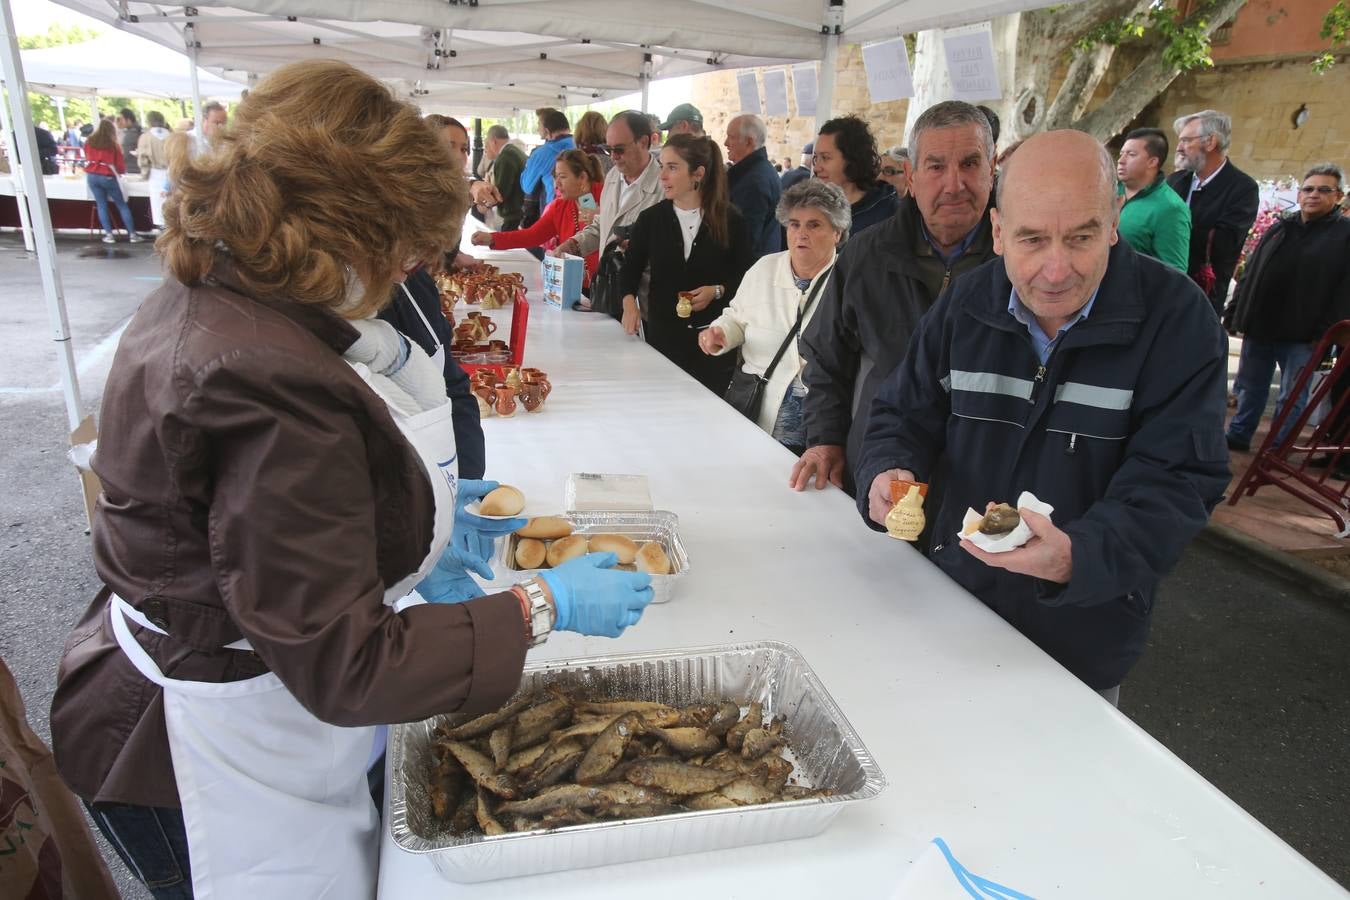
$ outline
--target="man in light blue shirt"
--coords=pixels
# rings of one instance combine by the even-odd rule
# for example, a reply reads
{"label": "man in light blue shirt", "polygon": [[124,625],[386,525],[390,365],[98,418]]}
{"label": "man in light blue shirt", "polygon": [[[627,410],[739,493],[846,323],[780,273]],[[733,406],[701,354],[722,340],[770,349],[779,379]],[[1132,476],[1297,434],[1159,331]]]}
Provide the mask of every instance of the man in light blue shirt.
{"label": "man in light blue shirt", "polygon": [[1083,306],[1076,317],[1063,324],[1052,339],[1036,321],[1035,314],[1018,298],[1015,288],[1010,292],[1008,311],[1016,320],[1027,328],[1042,367],[1046,364],[1054,347],[1062,336],[1075,324],[1088,316],[1097,297],[1096,290]]}

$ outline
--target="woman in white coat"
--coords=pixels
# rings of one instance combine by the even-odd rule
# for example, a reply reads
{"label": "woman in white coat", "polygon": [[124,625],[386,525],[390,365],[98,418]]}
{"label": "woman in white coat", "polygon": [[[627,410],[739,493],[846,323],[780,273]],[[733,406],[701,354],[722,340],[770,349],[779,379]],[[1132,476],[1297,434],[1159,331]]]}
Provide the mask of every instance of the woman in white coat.
{"label": "woman in white coat", "polygon": [[[840,244],[847,238],[851,224],[850,204],[839,186],[814,178],[798,183],[782,194],[775,216],[786,229],[788,250],[762,257],[746,274],[736,295],[725,312],[700,334],[700,348],[709,355],[721,355],[740,348],[740,372],[762,377],[770,370],[756,422],[763,430],[800,456],[806,445],[802,411],[805,389],[800,375],[806,363],[799,350],[799,340],[816,309]],[[781,358],[772,365],[781,348]]]}

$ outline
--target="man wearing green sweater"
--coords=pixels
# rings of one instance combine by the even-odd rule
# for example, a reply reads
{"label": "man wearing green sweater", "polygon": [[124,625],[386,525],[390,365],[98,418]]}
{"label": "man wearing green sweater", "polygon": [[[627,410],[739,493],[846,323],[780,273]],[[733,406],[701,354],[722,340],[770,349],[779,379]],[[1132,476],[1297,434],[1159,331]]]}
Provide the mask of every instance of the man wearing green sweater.
{"label": "man wearing green sweater", "polygon": [[1167,186],[1161,169],[1168,154],[1168,141],[1165,133],[1159,129],[1141,128],[1129,132],[1119,154],[1117,172],[1124,204],[1121,210],[1118,231],[1136,251],[1152,256],[1184,272],[1188,263],[1191,223],[1190,210],[1184,201]]}

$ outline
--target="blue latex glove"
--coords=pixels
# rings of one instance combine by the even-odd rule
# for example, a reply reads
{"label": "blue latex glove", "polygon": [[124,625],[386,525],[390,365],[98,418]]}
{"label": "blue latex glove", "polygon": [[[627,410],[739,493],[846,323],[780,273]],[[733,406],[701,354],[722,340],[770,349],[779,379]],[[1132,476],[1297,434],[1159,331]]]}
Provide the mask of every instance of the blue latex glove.
{"label": "blue latex glove", "polygon": [[591,553],[565,563],[555,568],[539,572],[539,576],[551,589],[557,613],[554,630],[567,631],[594,636],[617,637],[628,627],[636,623],[653,597],[650,574],[612,570],[618,558],[612,553]]}
{"label": "blue latex glove", "polygon": [[483,562],[464,560],[453,545],[446,548],[432,570],[416,587],[419,594],[430,603],[457,603],[483,595],[483,590],[468,574],[469,567],[490,579],[493,571]]}
{"label": "blue latex glove", "polygon": [[522,518],[490,519],[467,512],[466,506],[478,500],[499,486],[498,481],[461,479],[458,484],[455,513],[455,522],[452,533],[452,545],[466,565],[487,579],[495,577],[489,565],[495,549],[496,538],[524,528],[529,520]]}

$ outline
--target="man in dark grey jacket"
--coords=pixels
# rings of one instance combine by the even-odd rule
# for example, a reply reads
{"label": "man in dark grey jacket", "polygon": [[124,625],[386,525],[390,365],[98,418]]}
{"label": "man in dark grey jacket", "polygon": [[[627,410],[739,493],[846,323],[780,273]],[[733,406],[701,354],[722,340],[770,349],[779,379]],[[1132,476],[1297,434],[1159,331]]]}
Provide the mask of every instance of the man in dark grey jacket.
{"label": "man in dark grey jacket", "polygon": [[790,486],[803,491],[813,480],[819,490],[829,483],[853,493],[852,478],[872,399],[879,383],[901,362],[918,322],[954,277],[994,257],[988,212],[994,172],[993,142],[988,120],[977,107],[960,101],[945,101],[923,112],[912,130],[910,152],[915,165],[910,192],[891,219],[864,231],[844,245],[817,312],[802,337],[807,364],[803,379],[808,391],[804,406],[808,448],[791,472]]}

